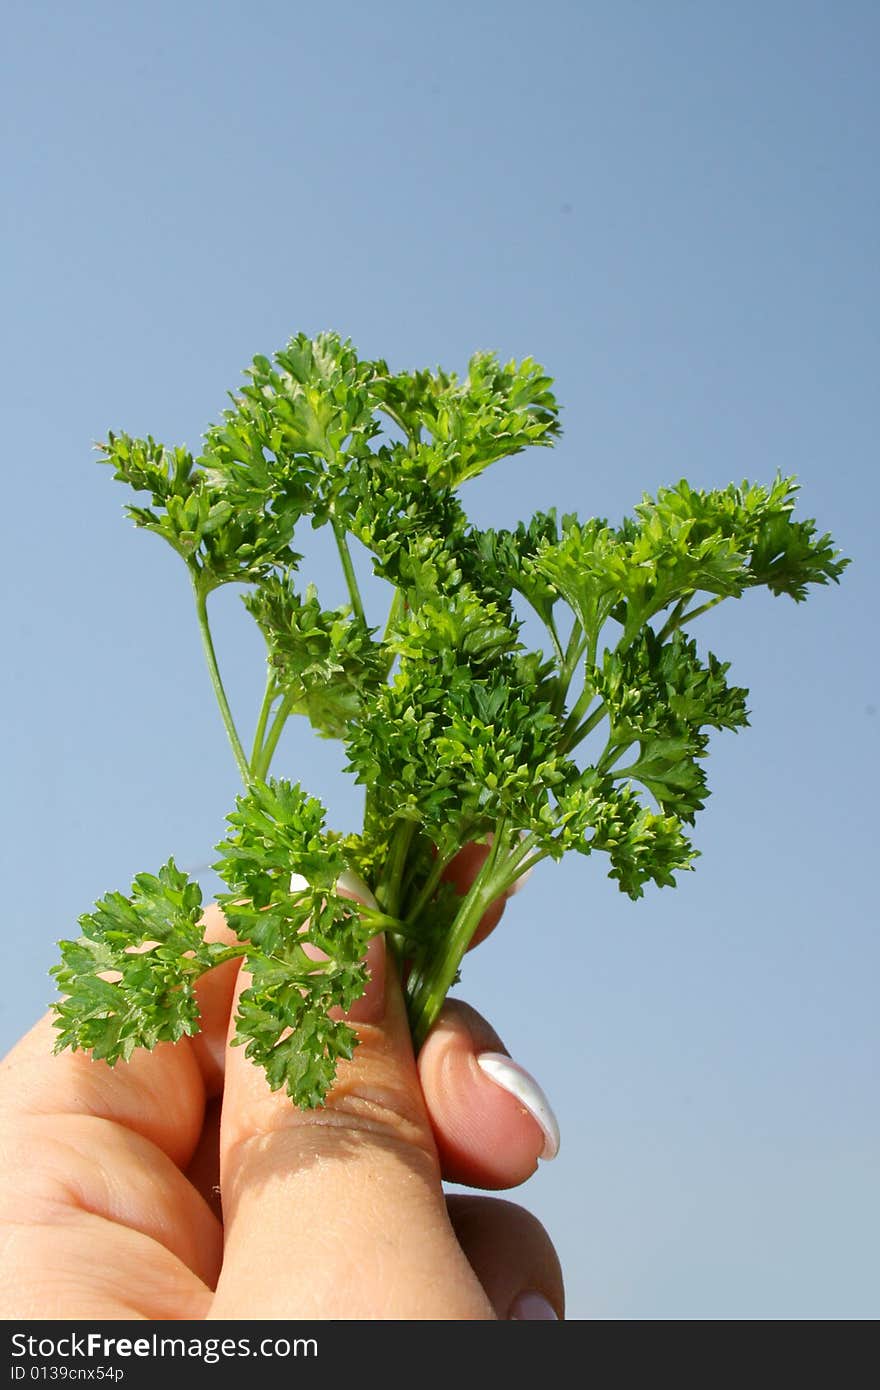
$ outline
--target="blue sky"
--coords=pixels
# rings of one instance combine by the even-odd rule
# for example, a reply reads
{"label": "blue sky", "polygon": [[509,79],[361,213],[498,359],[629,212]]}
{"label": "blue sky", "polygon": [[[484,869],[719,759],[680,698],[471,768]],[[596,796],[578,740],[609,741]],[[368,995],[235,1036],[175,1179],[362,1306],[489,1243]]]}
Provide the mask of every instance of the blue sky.
{"label": "blue sky", "polygon": [[[632,905],[589,859],[541,867],[495,937],[468,960],[460,992],[493,1021],[513,1054],[545,1083],[561,1120],[562,1153],[515,1196],[541,1217],[562,1253],[572,1318],[871,1318],[878,1313],[876,922],[877,623],[878,183],[880,16],[874,4],[690,0],[404,5],[36,3],[7,5],[2,59],[5,518],[3,835],[7,924],[0,947],[9,989],[0,1016],[4,1048],[47,1006],[55,944],[99,895],[173,855],[184,865],[209,861],[237,780],[207,683],[182,569],[154,537],[136,534],[122,516],[123,495],[90,450],[110,427],[195,447],[255,352],[271,353],[296,332],[332,328],[393,365],[463,368],[475,348],[537,357],[555,377],[565,432],[555,451],[521,455],[469,485],[465,501],[478,524],[507,525],[548,506],[618,520],[647,492],[684,476],[702,488],[796,472],[803,506],[855,561],[840,582],[798,605],[757,592],[706,617],[698,636],[750,690],[751,729],[714,740],[696,872]],[[342,777],[339,751],[297,730],[284,745],[284,771],[324,798],[340,829],[354,825],[360,800]],[[217,602],[218,641],[234,704],[248,722],[263,690],[259,645],[234,594]]]}

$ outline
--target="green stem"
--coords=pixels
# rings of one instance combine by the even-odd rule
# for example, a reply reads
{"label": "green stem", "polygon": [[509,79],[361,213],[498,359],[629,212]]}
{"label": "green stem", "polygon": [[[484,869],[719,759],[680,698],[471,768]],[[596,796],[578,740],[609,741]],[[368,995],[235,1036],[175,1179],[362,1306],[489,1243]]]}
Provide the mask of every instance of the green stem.
{"label": "green stem", "polygon": [[569,732],[575,730],[588,709],[595,692],[586,686],[565,720],[562,730],[563,740]]}
{"label": "green stem", "polygon": [[403,433],[407,435],[408,447],[410,450],[418,444],[420,433],[420,427],[416,425],[416,433],[412,434],[403,420],[390,404],[383,400],[376,403],[380,411],[386,415],[400,428]]}
{"label": "green stem", "polygon": [[589,717],[578,727],[568,734],[563,729],[563,737],[560,744],[560,750],[564,753],[568,753],[582,741],[597,725],[607,712],[605,703],[601,702]]}
{"label": "green stem", "polygon": [[636,762],[626,767],[617,769],[614,774],[615,779],[631,778],[637,774],[639,766],[639,761]]}
{"label": "green stem", "polygon": [[354,614],[360,621],[366,625],[365,613],[347,541],[345,529],[339,521],[334,517],[332,521],[334,534],[341,561]]}
{"label": "green stem", "polygon": [[293,697],[289,694],[284,697],[277,710],[262,749],[256,765],[253,770],[256,777],[264,781],[269,769],[276,747],[285,724],[292,710],[294,702]]}
{"label": "green stem", "polygon": [[670,614],[665,624],[660,631],[658,635],[658,640],[662,642],[680,625],[687,600],[691,596],[690,594],[681,598],[676,604]]}
{"label": "green stem", "polygon": [[444,857],[438,853],[431,870],[421,889],[415,901],[406,913],[406,922],[412,924],[416,923],[424,909],[435,893],[442,877],[443,872],[459,850],[460,846]]}
{"label": "green stem", "polygon": [[564,660],[564,667],[570,679],[578,660],[584,649],[586,642],[582,626],[579,620],[575,618],[567,645]]}
{"label": "green stem", "polygon": [[275,675],[270,665],[267,674],[267,682],[254,736],[250,760],[250,773],[255,774],[263,744],[267,722],[271,706],[278,693],[275,682]]}
{"label": "green stem", "polygon": [[701,605],[683,614],[678,621],[677,626],[681,627],[687,622],[701,615],[723,601],[729,595],[718,594]]}
{"label": "green stem", "polygon": [[[532,851],[538,845],[538,836],[534,833],[521,835],[505,862],[505,867],[509,875],[510,882],[505,886],[510,887],[523,872],[522,865]],[[546,851],[537,857],[544,857]]]}
{"label": "green stem", "polygon": [[253,779],[232,715],[220,674],[210,628],[207,612],[207,593],[199,582],[197,576],[193,573],[192,580],[199,626],[211,681],[229,741],[245,786],[249,787]]}
{"label": "green stem", "polygon": [[562,649],[561,643],[555,621],[551,612],[545,620],[545,626],[550,636],[557,659],[561,664],[564,663],[564,655]]}
{"label": "green stem", "polygon": [[211,958],[211,964],[207,969],[213,969],[218,965],[224,963],[230,959],[236,958],[240,958],[246,954],[248,948],[247,943],[237,943],[226,948]]}
{"label": "green stem", "polygon": [[561,669],[565,659],[557,628],[552,613],[545,616],[528,595],[520,589],[516,591],[521,593],[532,609],[542,621],[550,637],[557,662]]}
{"label": "green stem", "polygon": [[408,853],[417,825],[415,821],[407,820],[400,822],[392,835],[390,849],[379,880],[374,889],[376,898],[381,908],[386,912],[394,916],[399,913],[402,879]]}
{"label": "green stem", "polygon": [[405,601],[403,591],[396,587],[390,608],[382,640],[383,644],[387,641],[391,633],[394,629],[399,619],[404,608]]}
{"label": "green stem", "polygon": [[374,909],[359,905],[359,911],[362,918],[370,928],[374,929],[374,934],[380,931],[385,931],[398,938],[406,938],[409,934],[405,923],[396,917]]}
{"label": "green stem", "polygon": [[713,608],[730,595],[718,594],[688,611],[684,610],[688,600],[694,596],[692,591],[680,599],[673,609],[658,635],[659,640],[663,641],[675,631],[684,627],[685,624]]}
{"label": "green stem", "polygon": [[[604,774],[610,771],[636,740],[631,739],[622,744],[609,743],[596,765],[598,773]],[[623,776],[630,772],[631,768],[618,770],[616,776]],[[631,766],[636,767],[639,760]]]}
{"label": "green stem", "polygon": [[506,861],[499,872],[499,856],[508,852],[506,830],[503,820],[498,823],[490,852],[474,880],[444,941],[442,951],[424,967],[414,967],[407,983],[407,996],[411,1029],[416,1050],[420,1048],[439,1013],[448,991],[455,979],[460,963],[482,917],[490,904],[506,890]]}
{"label": "green stem", "polygon": [[527,860],[521,860],[518,865],[514,882],[519,878],[528,873],[540,862],[548,857],[548,851],[544,850],[534,854],[532,858]]}
{"label": "green stem", "polygon": [[539,837],[533,833],[524,835],[514,843],[514,847],[503,861],[498,871],[497,896],[506,893],[512,888],[516,881],[549,855],[549,850],[539,848]]}
{"label": "green stem", "polygon": [[[400,619],[404,610],[405,602],[405,597],[401,589],[395,588],[382,639],[383,647],[388,641],[390,636]],[[388,656],[384,676],[386,681],[394,662],[395,655],[392,651]]]}
{"label": "green stem", "polygon": [[561,666],[554,703],[555,711],[560,714],[564,708],[568,690],[578,662],[587,644],[587,640],[584,636],[583,629],[579,620],[575,619]]}

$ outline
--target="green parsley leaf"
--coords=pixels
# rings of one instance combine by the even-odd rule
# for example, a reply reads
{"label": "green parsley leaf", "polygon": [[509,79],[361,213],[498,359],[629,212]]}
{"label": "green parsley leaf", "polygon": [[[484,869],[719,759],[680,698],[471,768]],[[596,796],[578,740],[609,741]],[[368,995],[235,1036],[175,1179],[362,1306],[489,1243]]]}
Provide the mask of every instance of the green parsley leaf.
{"label": "green parsley leaf", "polygon": [[[560,419],[550,377],[531,359],[503,364],[493,352],[475,353],[463,378],[442,368],[392,371],[384,360],[364,360],[339,334],[299,335],[271,357],[256,355],[219,421],[206,429],[202,454],[112,432],[100,449],[116,478],[147,498],[126,510],[138,526],[163,536],[188,566],[212,688],[245,789],[228,819],[217,867],[229,890],[218,897],[236,941],[226,948],[202,941],[200,890],[169,861],[157,876],[139,875],[128,897],[111,892],[83,917],[80,940],[64,942],[55,976],[65,996],[55,1008],[60,1046],[85,1047],[110,1062],[196,1030],[194,981],[221,959],[243,954],[252,981],[241,994],[234,1041],[301,1107],[322,1104],[357,1033],[341,1016],[366,988],[366,942],[382,930],[405,969],[407,1005],[416,1046],[425,1039],[484,911],[540,860],[601,853],[621,891],[638,900],[649,883],[669,887],[698,857],[689,834],[710,793],[705,770],[711,730],[738,730],[748,723],[745,688],[727,683],[728,663],[698,650],[689,628],[707,609],[758,586],[801,602],[811,586],[837,582],[848,562],[810,520],[796,519],[794,478],[701,491],[684,480],[646,496],[622,522],[543,511],[509,529],[475,528],[461,503],[461,485],[507,456],[555,442]],[[345,747],[346,770],[364,790],[363,824],[344,833],[327,829],[324,808],[298,784],[269,776],[286,722],[297,714]],[[210,626],[208,596],[225,583],[236,583],[266,642],[266,685],[248,753],[225,691]],[[331,528],[349,601],[325,608],[313,582],[300,583],[296,535],[303,526]],[[388,610],[372,614],[358,584],[350,542],[363,546],[392,595]],[[459,895],[443,877],[455,854],[474,839],[488,848],[469,891]],[[370,885],[379,907],[353,902],[337,885],[351,871]],[[547,649],[524,644],[523,603],[541,620]]]}
{"label": "green parsley leaf", "polygon": [[154,1048],[159,1042],[174,1041],[198,1031],[199,1017],[194,985],[199,976],[236,951],[203,940],[201,890],[171,859],[156,875],[141,873],[134,880],[129,897],[114,891],[97,902],[93,911],[80,917],[81,938],[60,942],[61,962],[51,971],[65,996],[56,1006],[57,1048],[89,1049],[95,1057],[111,1063],[129,1059],[136,1048]]}

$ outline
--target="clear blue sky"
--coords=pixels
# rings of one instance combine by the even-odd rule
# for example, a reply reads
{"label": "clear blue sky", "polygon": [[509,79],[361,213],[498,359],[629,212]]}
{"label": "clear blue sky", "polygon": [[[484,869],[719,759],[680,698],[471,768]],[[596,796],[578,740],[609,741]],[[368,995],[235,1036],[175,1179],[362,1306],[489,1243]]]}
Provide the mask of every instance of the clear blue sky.
{"label": "clear blue sky", "polygon": [[[561,1250],[572,1318],[875,1318],[880,1310],[876,854],[878,506],[880,10],[857,0],[680,0],[416,5],[400,3],[13,3],[5,5],[2,43],[4,576],[3,756],[4,1048],[48,1005],[56,942],[99,895],[173,855],[184,865],[209,861],[237,781],[203,668],[182,568],[156,538],[136,534],[121,514],[123,495],[90,448],[111,427],[195,446],[254,352],[270,353],[295,332],[334,328],[395,366],[463,366],[475,347],[538,357],[555,377],[566,431],[556,451],[521,456],[469,486],[469,508],[480,523],[508,524],[545,506],[620,519],[646,491],[685,475],[699,487],[797,472],[803,506],[855,561],[840,583],[799,606],[758,592],[707,617],[699,636],[751,691],[752,728],[715,739],[696,872],[632,905],[589,859],[543,868],[511,907],[503,930],[467,962],[461,993],[493,1021],[513,1054],[543,1081],[560,1116],[562,1153],[515,1196],[539,1215]],[[360,799],[342,781],[337,750],[298,733],[285,748],[285,771],[325,798],[339,827],[352,825]],[[217,626],[234,701],[246,723],[261,691],[260,647],[230,594]]]}

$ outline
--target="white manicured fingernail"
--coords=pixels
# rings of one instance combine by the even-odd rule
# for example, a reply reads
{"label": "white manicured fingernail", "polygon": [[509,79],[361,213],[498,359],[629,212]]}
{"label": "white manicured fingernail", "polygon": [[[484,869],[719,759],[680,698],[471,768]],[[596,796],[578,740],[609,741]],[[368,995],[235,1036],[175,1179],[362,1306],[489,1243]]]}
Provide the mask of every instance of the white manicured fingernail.
{"label": "white manicured fingernail", "polygon": [[518,1295],[511,1306],[508,1320],[558,1320],[558,1316],[552,1305],[543,1294],[535,1290],[525,1290]]}
{"label": "white manicured fingernail", "polygon": [[543,1132],[545,1141],[540,1157],[546,1160],[554,1158],[558,1152],[560,1143],[559,1126],[551,1106],[545,1094],[534,1078],[508,1056],[495,1052],[484,1052],[476,1058],[477,1064],[491,1080],[517,1099],[538,1124]]}
{"label": "white manicured fingernail", "polygon": [[337,888],[346,892],[357,898],[367,907],[378,910],[378,904],[371,890],[360,876],[349,870],[344,870],[337,880]]}
{"label": "white manicured fingernail", "polygon": [[[347,869],[339,877],[337,881],[337,888],[360,900],[365,906],[378,910],[378,904],[373,894],[362,878]],[[298,873],[292,873],[290,881],[290,892],[296,892],[307,889],[310,885],[305,877]]]}

